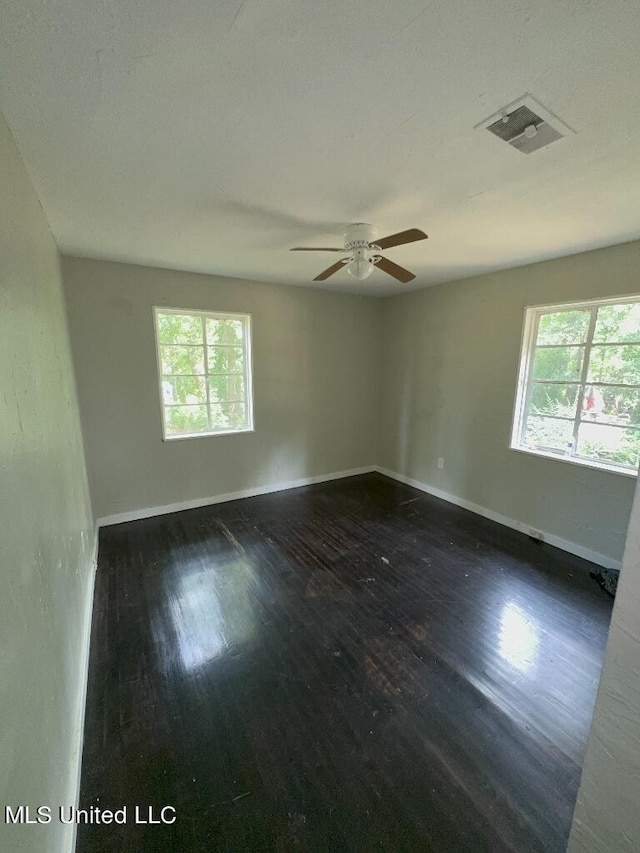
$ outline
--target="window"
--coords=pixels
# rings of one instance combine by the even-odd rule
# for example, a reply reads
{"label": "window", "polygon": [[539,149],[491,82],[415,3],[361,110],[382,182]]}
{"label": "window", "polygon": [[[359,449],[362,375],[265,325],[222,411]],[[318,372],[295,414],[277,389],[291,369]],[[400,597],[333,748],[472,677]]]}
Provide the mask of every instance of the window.
{"label": "window", "polygon": [[640,449],[640,296],[555,306],[527,308],[511,447],[537,454],[562,458],[575,463],[632,474],[637,472]]}
{"label": "window", "polygon": [[251,374],[251,338],[250,315],[213,313],[162,308],[154,308],[164,439],[171,439],[247,431],[253,428]]}

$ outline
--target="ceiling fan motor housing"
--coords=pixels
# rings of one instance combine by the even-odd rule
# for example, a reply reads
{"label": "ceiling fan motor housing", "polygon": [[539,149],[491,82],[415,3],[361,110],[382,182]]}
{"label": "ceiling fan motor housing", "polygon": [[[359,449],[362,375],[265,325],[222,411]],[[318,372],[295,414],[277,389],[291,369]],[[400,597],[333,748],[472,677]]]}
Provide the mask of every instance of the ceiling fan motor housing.
{"label": "ceiling fan motor housing", "polygon": [[357,223],[351,226],[344,232],[345,247],[348,252],[357,248],[368,248],[370,244],[374,242],[377,235],[377,229],[369,223]]}
{"label": "ceiling fan motor housing", "polygon": [[356,223],[348,228],[344,235],[346,251],[352,254],[347,266],[347,271],[358,280],[364,280],[370,275],[373,269],[374,262],[370,248],[377,234],[377,230],[369,223]]}

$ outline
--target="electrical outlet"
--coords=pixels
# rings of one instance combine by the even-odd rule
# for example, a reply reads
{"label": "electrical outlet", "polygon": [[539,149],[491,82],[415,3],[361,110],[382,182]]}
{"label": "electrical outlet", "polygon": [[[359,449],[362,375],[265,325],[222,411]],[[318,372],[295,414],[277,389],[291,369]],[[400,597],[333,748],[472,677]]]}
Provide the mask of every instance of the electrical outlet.
{"label": "electrical outlet", "polygon": [[438,468],[440,469],[444,469],[445,463],[445,462],[444,458],[440,457],[439,459],[438,457]]}

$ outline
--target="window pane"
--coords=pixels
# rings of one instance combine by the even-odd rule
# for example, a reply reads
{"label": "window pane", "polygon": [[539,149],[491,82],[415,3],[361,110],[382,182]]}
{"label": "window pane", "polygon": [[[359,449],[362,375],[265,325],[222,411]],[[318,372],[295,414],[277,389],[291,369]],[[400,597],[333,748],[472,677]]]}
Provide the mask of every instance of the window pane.
{"label": "window pane", "polygon": [[213,403],[222,402],[230,402],[241,401],[245,399],[244,377],[241,375],[224,376],[224,375],[209,376],[210,401]]}
{"label": "window pane", "polygon": [[239,347],[208,347],[209,373],[235,374],[239,373],[243,373],[244,368],[243,363],[243,350]]}
{"label": "window pane", "polygon": [[591,352],[588,375],[588,381],[596,383],[601,382],[631,384],[640,384],[640,345],[609,346],[593,345]]}
{"label": "window pane", "polygon": [[206,406],[187,405],[187,406],[164,407],[165,415],[166,431],[168,435],[176,435],[203,432],[208,431],[208,425],[207,410]]}
{"label": "window pane", "polygon": [[575,417],[579,385],[557,384],[550,385],[540,384],[534,384],[532,388],[529,410],[529,414],[542,414],[570,418]]}
{"label": "window pane", "polygon": [[550,417],[543,417],[530,415],[527,419],[524,441],[525,445],[562,451],[566,451],[572,443],[573,437],[573,422],[555,419]]}
{"label": "window pane", "polygon": [[623,426],[640,425],[640,389],[634,389],[612,386],[593,386],[587,385],[583,399],[582,420],[608,424],[618,424]]}
{"label": "window pane", "polygon": [[169,309],[155,311],[158,344],[160,391],[166,438],[246,430],[252,417],[250,374],[251,365],[246,362],[246,353],[250,344],[249,316],[244,315],[173,312]]}
{"label": "window pane", "polygon": [[207,336],[207,343],[211,346],[218,344],[225,345],[237,345],[241,346],[243,342],[244,323],[240,320],[228,319],[207,318],[206,322]]}
{"label": "window pane", "polygon": [[162,374],[204,374],[204,348],[195,346],[161,346]]}
{"label": "window pane", "polygon": [[574,310],[542,314],[539,320],[537,340],[537,344],[561,344],[584,343],[586,339],[590,318],[590,310]]}
{"label": "window pane", "polygon": [[604,342],[609,341],[613,343],[624,342],[640,342],[640,302],[623,304],[602,306],[598,310],[594,338],[594,342]]}
{"label": "window pane", "polygon": [[579,428],[577,453],[586,458],[607,463],[622,465],[631,468],[637,468],[640,451],[640,429],[626,429],[592,423],[581,423]]}
{"label": "window pane", "polygon": [[206,393],[204,377],[188,376],[181,377],[171,376],[164,376],[162,380],[162,388],[163,402],[166,404],[202,404],[206,403]]}
{"label": "window pane", "polygon": [[212,429],[228,429],[239,428],[247,426],[246,419],[246,407],[244,402],[235,403],[211,404],[211,415]]}
{"label": "window pane", "polygon": [[535,350],[533,365],[533,378],[548,380],[579,380],[581,371],[584,348],[580,347],[553,347]]}
{"label": "window pane", "polygon": [[159,337],[160,343],[175,344],[203,344],[203,334],[201,317],[193,315],[165,314],[158,312],[157,319]]}

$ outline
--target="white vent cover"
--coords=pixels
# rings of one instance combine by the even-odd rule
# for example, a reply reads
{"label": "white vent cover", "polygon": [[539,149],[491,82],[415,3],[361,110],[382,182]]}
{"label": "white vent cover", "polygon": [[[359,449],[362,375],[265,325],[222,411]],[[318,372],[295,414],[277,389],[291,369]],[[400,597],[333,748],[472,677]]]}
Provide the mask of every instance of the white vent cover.
{"label": "white vent cover", "polygon": [[523,153],[528,154],[548,146],[552,143],[575,131],[547,109],[530,94],[526,94],[521,98],[511,103],[478,124],[475,128],[483,128]]}

